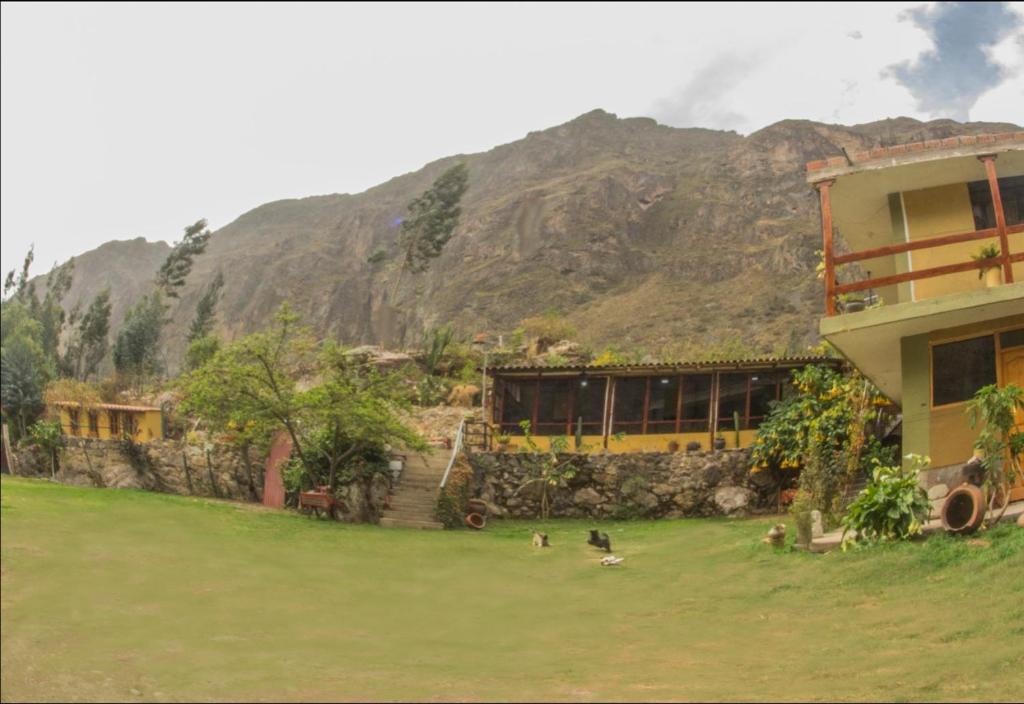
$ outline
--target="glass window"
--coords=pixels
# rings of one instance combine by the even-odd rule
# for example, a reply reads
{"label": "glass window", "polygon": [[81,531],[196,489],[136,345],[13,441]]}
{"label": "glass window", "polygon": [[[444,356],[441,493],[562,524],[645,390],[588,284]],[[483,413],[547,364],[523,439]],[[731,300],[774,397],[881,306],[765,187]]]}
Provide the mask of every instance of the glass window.
{"label": "glass window", "polygon": [[612,433],[638,434],[642,432],[643,422],[644,399],[646,393],[647,377],[626,377],[615,379],[615,393]]}
{"label": "glass window", "polygon": [[575,394],[572,424],[572,432],[575,433],[575,425],[578,419],[582,419],[583,433],[587,435],[598,435],[602,433],[606,383],[606,378],[590,378],[584,377],[575,381]]}
{"label": "glass window", "polygon": [[523,419],[532,421],[534,404],[537,390],[537,380],[511,381],[505,380],[503,386],[501,429],[504,433],[523,434],[519,424]]}
{"label": "glass window", "polygon": [[71,435],[79,435],[80,431],[80,426],[79,409],[68,408],[67,412],[68,412],[70,428],[69,429]]}
{"label": "glass window", "polygon": [[[1007,225],[1014,225],[1024,223],[1024,176],[998,178],[1000,194]],[[988,180],[968,183],[968,187],[976,230],[988,229],[996,227],[995,215]]]}
{"label": "glass window", "polygon": [[711,390],[712,378],[710,374],[701,374],[699,375],[683,375],[682,380],[682,410],[679,429],[683,432],[705,432],[709,431],[711,399]]}
{"label": "glass window", "polygon": [[138,418],[135,413],[125,412],[123,420],[125,434],[133,438],[137,434],[139,426],[138,423]]}
{"label": "glass window", "polygon": [[111,436],[117,438],[120,434],[120,425],[119,421],[120,419],[118,411],[112,410],[108,411],[110,430]]}
{"label": "glass window", "polygon": [[574,381],[567,379],[541,379],[540,383],[539,392],[540,397],[538,406],[537,427],[532,431],[539,435],[562,435],[568,432],[570,396]]}
{"label": "glass window", "polygon": [[99,415],[97,411],[89,411],[88,414],[89,434],[93,437],[99,437]]}
{"label": "glass window", "polygon": [[756,429],[770,412],[772,404],[781,398],[781,391],[788,379],[788,372],[755,372],[750,375],[751,386],[750,401],[750,416],[745,427],[749,429]]}
{"label": "glass window", "polygon": [[1019,329],[1000,333],[1000,348],[1005,349],[1021,346],[1024,346],[1024,329]]}
{"label": "glass window", "polygon": [[739,413],[740,429],[744,427],[746,411],[748,373],[722,373],[719,377],[718,420],[717,427],[719,431],[735,429],[734,413]]}
{"label": "glass window", "polygon": [[677,414],[678,410],[679,376],[655,376],[650,378],[650,395],[647,420],[647,433],[671,433],[675,432]]}
{"label": "glass window", "polygon": [[932,346],[932,371],[933,405],[937,406],[969,400],[980,387],[996,383],[995,348],[993,335]]}

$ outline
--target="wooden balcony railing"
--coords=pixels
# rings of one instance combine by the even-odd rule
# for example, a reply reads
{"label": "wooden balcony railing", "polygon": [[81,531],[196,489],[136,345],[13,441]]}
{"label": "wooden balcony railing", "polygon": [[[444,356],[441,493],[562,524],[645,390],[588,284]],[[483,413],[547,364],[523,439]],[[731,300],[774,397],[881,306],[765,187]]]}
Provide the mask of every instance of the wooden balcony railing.
{"label": "wooden balcony railing", "polygon": [[[1024,251],[1012,253],[1009,246],[1009,236],[1024,233],[1024,225],[1007,226],[994,163],[996,155],[983,155],[978,158],[984,163],[991,193],[997,227],[884,246],[836,256],[834,252],[831,204],[831,190],[834,180],[826,180],[815,184],[820,196],[824,247],[826,316],[836,315],[836,297],[843,294],[872,289],[912,281],[997,266],[1002,268],[1004,283],[1014,283],[1012,263],[1024,262]],[[1000,254],[989,259],[969,261],[909,271],[904,273],[841,284],[836,280],[836,266],[923,249],[930,249],[960,243],[993,238],[999,238]]]}

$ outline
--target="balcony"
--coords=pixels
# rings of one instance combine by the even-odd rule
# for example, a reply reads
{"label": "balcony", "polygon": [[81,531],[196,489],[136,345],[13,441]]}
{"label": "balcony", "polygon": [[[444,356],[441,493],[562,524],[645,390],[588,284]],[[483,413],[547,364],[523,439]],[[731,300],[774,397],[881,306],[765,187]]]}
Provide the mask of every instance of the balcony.
{"label": "balcony", "polygon": [[[1008,225],[997,172],[995,154],[980,154],[975,156],[983,167],[990,198],[990,215],[994,216],[994,227],[949,233],[904,241],[842,253],[837,252],[832,202],[832,191],[837,179],[826,179],[814,182],[820,196],[822,223],[825,294],[825,313],[828,318],[845,311],[838,302],[848,295],[878,290],[924,280],[995,268],[1000,272],[1000,284],[1012,284],[1015,280],[1014,264],[1024,262],[1024,223]],[[947,255],[935,257],[946,262],[938,266],[913,266],[910,252],[918,252],[920,259],[927,259],[930,252],[955,245],[987,240],[996,245],[997,256],[979,260],[965,256],[962,246],[958,255],[965,258],[961,261]],[[872,261],[884,260],[880,267],[893,272],[881,276],[861,278],[841,283],[838,277],[839,267],[858,263],[862,269],[873,268]],[[964,155],[958,154],[959,162],[951,165],[950,173],[965,173]],[[921,300],[911,292],[908,296],[889,295],[894,303]],[[906,271],[896,272],[898,265],[894,263],[900,255],[906,255]],[[935,162],[928,165],[935,171]]]}

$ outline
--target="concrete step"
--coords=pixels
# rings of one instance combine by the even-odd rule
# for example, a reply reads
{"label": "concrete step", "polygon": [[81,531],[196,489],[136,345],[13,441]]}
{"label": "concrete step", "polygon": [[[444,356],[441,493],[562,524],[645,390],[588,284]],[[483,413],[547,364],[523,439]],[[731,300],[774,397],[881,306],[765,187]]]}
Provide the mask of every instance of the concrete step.
{"label": "concrete step", "polygon": [[383,527],[439,530],[443,529],[443,525],[437,521],[409,520],[386,517],[380,519],[380,525]]}
{"label": "concrete step", "polygon": [[383,512],[383,517],[404,520],[426,521],[431,522],[435,521],[435,517],[432,510],[425,511],[421,510],[397,509],[390,509]]}

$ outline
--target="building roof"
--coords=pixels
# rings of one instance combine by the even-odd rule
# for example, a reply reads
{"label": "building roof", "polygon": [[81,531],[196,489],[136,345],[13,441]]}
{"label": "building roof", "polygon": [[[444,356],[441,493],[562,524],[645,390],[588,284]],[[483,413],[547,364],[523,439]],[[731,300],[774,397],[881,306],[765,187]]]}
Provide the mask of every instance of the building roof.
{"label": "building roof", "polygon": [[794,356],[792,357],[766,357],[728,360],[676,361],[656,361],[641,363],[601,364],[551,365],[500,365],[488,368],[488,373],[555,373],[610,372],[715,370],[799,366],[811,364],[826,364],[838,366],[845,362],[840,358],[821,356]]}
{"label": "building roof", "polygon": [[964,152],[979,153],[1002,151],[1009,149],[1024,149],[1024,131],[1015,131],[994,134],[968,135],[915,142],[854,152],[849,155],[849,160],[844,156],[839,156],[806,162],[807,179],[814,181],[857,170],[863,167],[897,165],[906,161],[915,161],[922,158],[927,159],[941,158],[947,155],[958,155]]}
{"label": "building roof", "polygon": [[[121,404],[100,403],[89,406],[90,408],[94,408],[106,410],[112,410],[134,412],[161,411],[160,407],[127,405]],[[70,401],[60,401],[50,405],[81,407],[82,403]]]}

